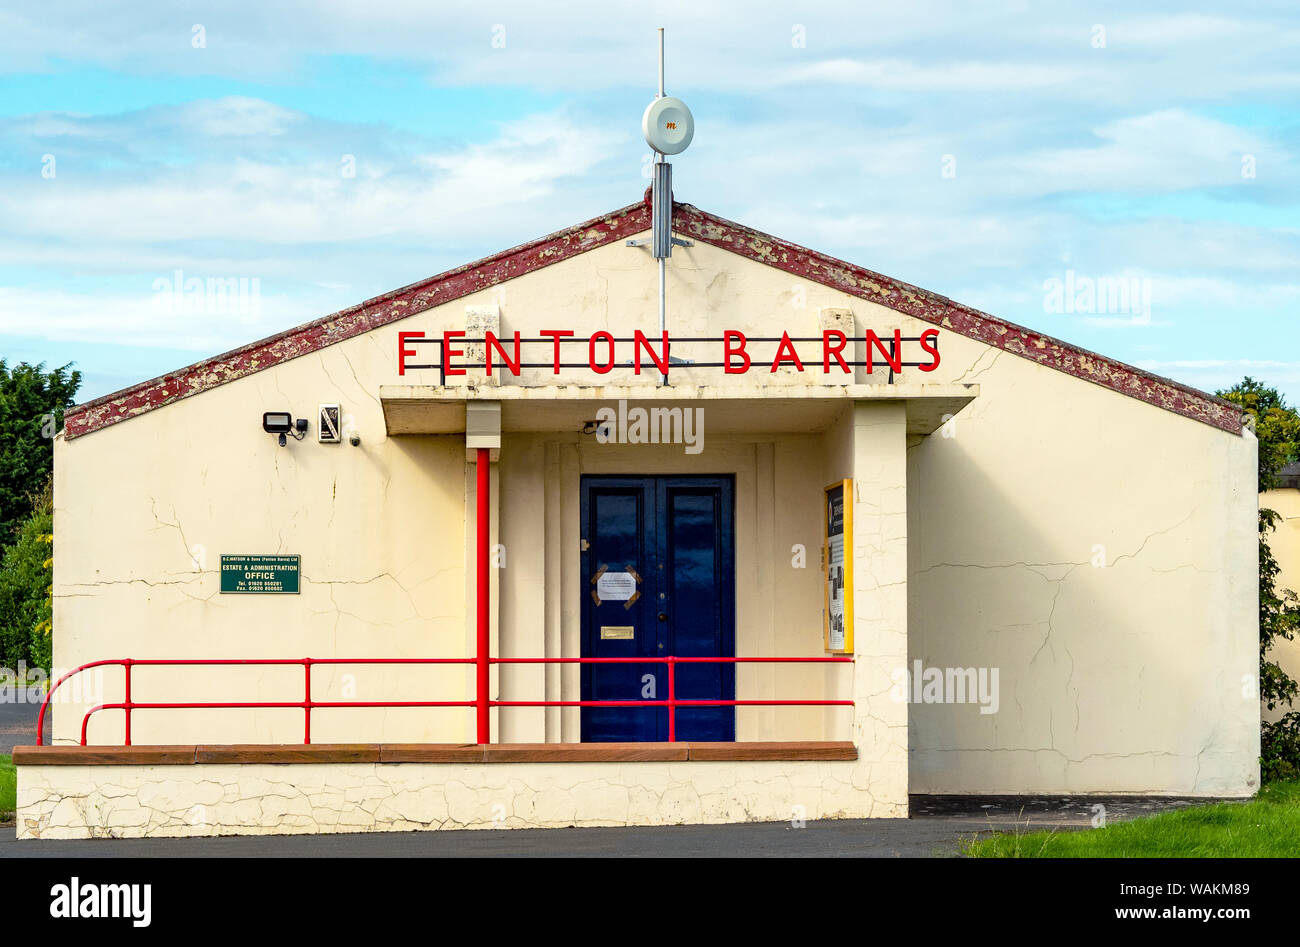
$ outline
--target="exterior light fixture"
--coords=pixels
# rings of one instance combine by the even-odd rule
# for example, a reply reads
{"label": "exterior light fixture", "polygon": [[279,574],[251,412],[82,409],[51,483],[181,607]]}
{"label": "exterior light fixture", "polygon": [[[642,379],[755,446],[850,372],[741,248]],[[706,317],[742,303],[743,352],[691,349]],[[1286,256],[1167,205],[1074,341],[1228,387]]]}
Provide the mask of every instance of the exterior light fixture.
{"label": "exterior light fixture", "polygon": [[302,440],[305,436],[309,422],[305,419],[294,419],[290,412],[264,412],[262,424],[264,431],[279,435],[279,445],[283,447],[287,445],[287,436],[291,435],[297,440]]}

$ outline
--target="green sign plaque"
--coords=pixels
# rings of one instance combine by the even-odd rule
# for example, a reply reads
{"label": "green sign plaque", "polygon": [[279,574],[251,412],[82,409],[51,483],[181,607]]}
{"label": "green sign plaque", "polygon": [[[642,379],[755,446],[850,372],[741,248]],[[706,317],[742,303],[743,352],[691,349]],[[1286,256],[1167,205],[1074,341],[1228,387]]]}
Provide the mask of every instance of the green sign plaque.
{"label": "green sign plaque", "polygon": [[221,593],[299,593],[300,555],[221,555]]}

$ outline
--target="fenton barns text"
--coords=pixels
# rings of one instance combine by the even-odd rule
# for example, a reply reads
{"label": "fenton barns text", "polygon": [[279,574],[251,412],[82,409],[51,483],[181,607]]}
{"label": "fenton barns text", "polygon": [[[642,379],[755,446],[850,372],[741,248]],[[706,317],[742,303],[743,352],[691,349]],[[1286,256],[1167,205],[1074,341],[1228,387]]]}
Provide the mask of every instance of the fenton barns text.
{"label": "fenton barns text", "polygon": [[[656,340],[637,330],[631,338],[618,338],[603,329],[581,338],[572,330],[542,329],[538,338],[523,338],[518,330],[505,339],[488,330],[482,338],[468,338],[464,330],[447,330],[436,336],[420,331],[398,332],[398,375],[404,375],[408,369],[438,368],[447,376],[465,375],[468,369],[481,369],[489,376],[499,370],[518,376],[523,369],[549,369],[558,376],[562,369],[583,369],[602,375],[621,365],[666,375],[672,366],[670,351],[673,340],[666,331]],[[904,338],[900,329],[882,337],[869,328],[862,336],[866,357],[857,362],[846,353],[850,340],[845,333],[831,328],[818,336],[793,338],[786,331],[778,338],[747,338],[743,332],[730,330],[715,338],[685,338],[678,342],[716,346],[720,361],[693,361],[678,367],[721,367],[726,374],[745,374],[752,370],[773,373],[786,366],[801,373],[808,366],[851,374],[855,365],[862,364],[868,374],[878,367],[899,373],[906,364],[927,373],[935,370],[941,362],[937,343],[940,330],[929,328],[916,337]],[[541,345],[547,353],[547,361],[524,362],[524,345]],[[439,351],[435,363],[420,361],[419,343],[434,343]],[[924,354],[921,361],[904,361],[904,343],[915,343]],[[759,342],[776,346],[770,356],[757,357],[750,345]],[[466,357],[466,345],[481,345],[478,363]],[[585,361],[572,361],[580,355],[572,349],[584,349]],[[804,343],[802,355],[795,345]]]}

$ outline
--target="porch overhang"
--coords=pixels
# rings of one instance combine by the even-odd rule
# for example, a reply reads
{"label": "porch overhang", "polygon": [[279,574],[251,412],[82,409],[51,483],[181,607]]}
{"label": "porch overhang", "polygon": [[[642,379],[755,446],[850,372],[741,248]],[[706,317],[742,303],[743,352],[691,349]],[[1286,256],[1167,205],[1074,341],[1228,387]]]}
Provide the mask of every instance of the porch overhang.
{"label": "porch overhang", "polygon": [[502,432],[579,432],[596,417],[597,409],[624,401],[631,405],[670,408],[709,406],[708,423],[710,433],[760,434],[814,433],[827,429],[843,409],[855,402],[904,402],[908,435],[930,435],[979,396],[979,386],[962,384],[934,385],[923,384],[767,386],[749,384],[729,386],[468,386],[386,385],[379,388],[387,435],[458,434],[466,432],[467,404],[488,402],[500,404]]}

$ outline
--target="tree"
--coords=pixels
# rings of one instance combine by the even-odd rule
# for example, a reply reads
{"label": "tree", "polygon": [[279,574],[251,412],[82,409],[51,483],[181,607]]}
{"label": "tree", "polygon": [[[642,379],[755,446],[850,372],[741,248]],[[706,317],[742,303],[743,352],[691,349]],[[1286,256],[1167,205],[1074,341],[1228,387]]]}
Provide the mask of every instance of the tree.
{"label": "tree", "polygon": [[[1297,682],[1269,657],[1270,650],[1280,640],[1293,640],[1300,629],[1300,600],[1295,591],[1277,586],[1279,567],[1269,547],[1268,538],[1280,518],[1278,512],[1261,506],[1258,517],[1259,545],[1259,663],[1260,697],[1270,711],[1282,704],[1292,706],[1298,690]],[[1247,376],[1243,381],[1218,395],[1238,405],[1254,417],[1256,436],[1259,444],[1258,491],[1262,493],[1278,485],[1278,471],[1300,457],[1300,413],[1288,406],[1279,392]],[[1262,744],[1261,767],[1264,779],[1300,776],[1300,712],[1290,711],[1275,723],[1263,722],[1261,730]]]}
{"label": "tree", "polygon": [[1243,381],[1225,391],[1216,392],[1218,396],[1237,404],[1255,418],[1255,433],[1259,443],[1258,478],[1258,490],[1262,493],[1278,485],[1277,473],[1286,465],[1300,458],[1300,413],[1288,405],[1278,391],[1246,376]]}
{"label": "tree", "polygon": [[52,489],[53,439],[81,383],[81,374],[67,365],[47,372],[43,364],[19,363],[11,368],[0,358],[0,657],[6,667],[16,668],[19,661],[49,670],[52,650]]}
{"label": "tree", "polygon": [[47,480],[45,486],[32,500],[33,510],[20,526],[15,540],[4,552],[0,562],[0,660],[6,668],[15,669],[20,661],[49,671],[52,658],[52,482]]}
{"label": "tree", "polygon": [[12,542],[17,528],[31,511],[31,497],[42,489],[52,472],[53,456],[53,437],[62,423],[64,411],[72,405],[82,379],[81,373],[68,365],[46,372],[44,364],[34,365],[19,363],[11,368],[0,358],[0,549]]}

